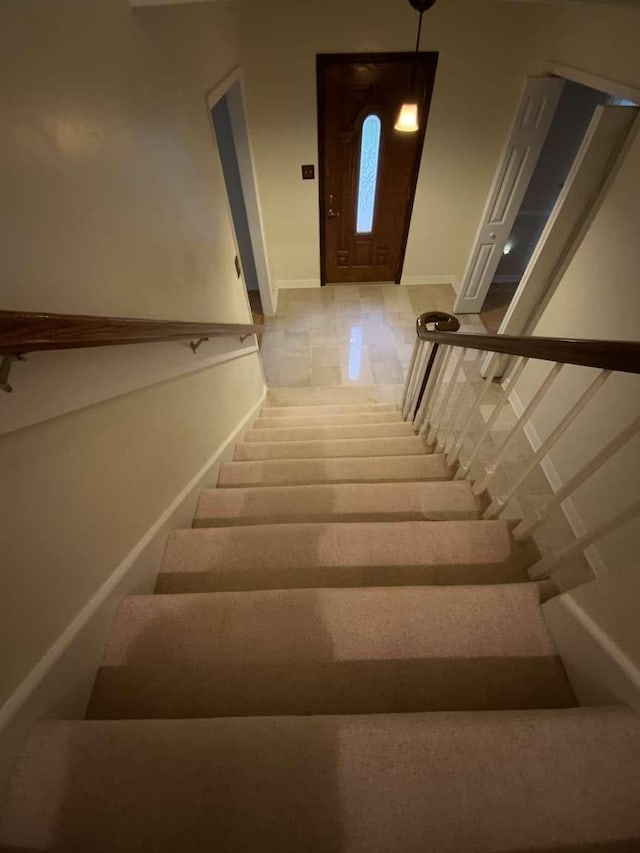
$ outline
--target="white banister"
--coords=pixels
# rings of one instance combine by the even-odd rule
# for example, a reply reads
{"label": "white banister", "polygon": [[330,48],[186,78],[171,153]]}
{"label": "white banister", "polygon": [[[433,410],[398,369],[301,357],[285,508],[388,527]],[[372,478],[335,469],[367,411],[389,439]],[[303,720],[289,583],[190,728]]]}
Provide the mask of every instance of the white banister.
{"label": "white banister", "polygon": [[529,569],[529,575],[532,580],[537,580],[546,577],[561,565],[578,554],[586,548],[609,534],[629,521],[640,512],[640,498],[615,516],[597,527],[592,531],[583,535],[568,545],[544,557]]}
{"label": "white banister", "polygon": [[541,384],[522,414],[506,438],[493,460],[487,465],[484,477],[473,485],[474,494],[479,495],[486,491],[489,484],[495,475],[500,465],[517,436],[520,430],[529,419],[544,397],[549,389],[560,373],[565,364],[556,362],[545,379]]}
{"label": "white banister", "polygon": [[521,521],[513,531],[514,539],[521,540],[526,538],[545,522],[554,508],[558,506],[570,495],[575,491],[640,431],[640,414],[620,433],[612,440],[560,489],[555,493],[547,498],[527,517]]}
{"label": "white banister", "polygon": [[[447,458],[447,464],[452,467],[456,464],[475,415],[480,411],[480,407],[490,389],[499,365],[496,361],[492,366],[486,380],[480,380],[478,388],[467,417],[463,423],[458,437],[454,442]],[[480,351],[480,355],[485,354]]]}
{"label": "white banister", "polygon": [[611,371],[601,371],[577,401],[542,443],[538,449],[530,458],[524,469],[505,493],[494,499],[483,514],[483,519],[491,519],[499,515],[504,509],[513,496],[536,466],[555,444],[570,425],[604,384],[611,375]]}
{"label": "white banister", "polygon": [[461,465],[453,479],[464,479],[469,472],[480,451],[482,445],[492,429],[494,424],[507,403],[509,394],[511,390],[519,379],[525,367],[528,362],[528,358],[521,358],[514,367],[510,377],[504,381],[501,393],[496,405],[467,461]]}

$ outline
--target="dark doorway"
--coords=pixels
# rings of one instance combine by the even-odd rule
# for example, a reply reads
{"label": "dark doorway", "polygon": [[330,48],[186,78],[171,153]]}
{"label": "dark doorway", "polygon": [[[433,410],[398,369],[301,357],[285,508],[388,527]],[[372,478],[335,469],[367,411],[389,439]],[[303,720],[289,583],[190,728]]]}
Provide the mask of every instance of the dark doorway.
{"label": "dark doorway", "polygon": [[[413,53],[318,55],[317,60],[319,149],[321,274],[322,283],[338,283],[400,281],[438,56],[434,51],[418,54],[415,89],[412,97],[412,79],[415,57]],[[417,100],[419,113],[419,132],[399,133],[394,126],[402,101]]]}

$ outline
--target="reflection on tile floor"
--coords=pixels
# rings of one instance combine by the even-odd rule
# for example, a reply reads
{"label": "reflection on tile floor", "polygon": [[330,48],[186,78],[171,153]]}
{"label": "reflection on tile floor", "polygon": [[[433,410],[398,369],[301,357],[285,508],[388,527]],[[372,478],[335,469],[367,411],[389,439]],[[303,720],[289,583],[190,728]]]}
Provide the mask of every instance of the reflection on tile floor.
{"label": "reflection on tile floor", "polygon": [[[455,294],[451,285],[401,286],[390,284],[355,284],[309,289],[283,290],[279,292],[277,315],[267,319],[262,351],[267,383],[270,387],[324,387],[395,386],[398,390],[404,381],[415,339],[415,322],[418,314],[431,310],[452,312]],[[486,331],[478,315],[460,315],[461,327],[478,332]]]}

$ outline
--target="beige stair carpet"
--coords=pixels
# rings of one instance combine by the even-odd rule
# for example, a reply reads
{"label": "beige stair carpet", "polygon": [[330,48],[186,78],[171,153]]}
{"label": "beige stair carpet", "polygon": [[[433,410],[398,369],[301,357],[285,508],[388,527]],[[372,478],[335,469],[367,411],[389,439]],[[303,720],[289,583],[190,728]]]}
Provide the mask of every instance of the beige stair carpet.
{"label": "beige stair carpet", "polygon": [[395,586],[430,584],[469,584],[521,582],[527,580],[526,568],[535,558],[529,545],[513,542],[506,521],[467,521],[298,524],[278,524],[174,531],[170,534],[156,587],[157,592],[193,592],[322,587]]}
{"label": "beige stair carpet", "polygon": [[386,424],[400,424],[405,423],[398,411],[392,411],[376,413],[368,412],[353,414],[320,414],[301,416],[289,416],[269,417],[269,409],[264,409],[263,414],[254,421],[252,425],[253,429],[298,428],[329,426],[367,425]]}
{"label": "beige stair carpet", "polygon": [[214,716],[409,712],[413,711],[566,707],[576,703],[543,619],[536,584],[514,584],[503,586],[288,590],[188,595],[137,596],[126,598],[117,612],[90,704],[89,717],[99,718],[209,717]]}
{"label": "beige stair carpet", "polygon": [[378,715],[255,717],[194,720],[47,722],[36,725],[13,781],[8,806],[0,831],[0,844],[7,849],[72,853],[201,853],[206,850],[236,853],[298,853],[305,851],[356,853],[510,853],[529,851],[637,853],[640,848],[640,722],[632,712],[617,708],[570,709]]}
{"label": "beige stair carpet", "polygon": [[368,438],[379,438],[415,435],[412,425],[408,422],[398,421],[399,422],[328,426],[284,427],[265,429],[250,429],[243,434],[242,441],[252,442],[299,441],[331,439]]}
{"label": "beige stair carpet", "polygon": [[289,459],[233,462],[222,464],[218,479],[218,487],[309,484],[330,482],[335,483],[445,480],[451,478],[451,472],[443,454],[421,454],[407,456],[310,459]]}
{"label": "beige stair carpet", "polygon": [[269,418],[292,417],[323,415],[340,415],[394,413],[399,415],[399,409],[396,403],[365,403],[361,404],[336,404],[301,406],[264,406],[260,414]]}
{"label": "beige stair carpet", "polygon": [[241,443],[236,444],[233,458],[237,461],[279,459],[292,459],[305,458],[309,459],[346,457],[350,458],[363,457],[422,455],[427,452],[425,441],[421,435],[395,437],[331,439],[304,441]]}
{"label": "beige stair carpet", "polygon": [[374,483],[357,483],[218,489],[206,489],[200,493],[193,523],[193,527],[207,527],[294,522],[330,522],[477,519],[479,514],[478,502],[468,481],[445,481],[440,482]]}

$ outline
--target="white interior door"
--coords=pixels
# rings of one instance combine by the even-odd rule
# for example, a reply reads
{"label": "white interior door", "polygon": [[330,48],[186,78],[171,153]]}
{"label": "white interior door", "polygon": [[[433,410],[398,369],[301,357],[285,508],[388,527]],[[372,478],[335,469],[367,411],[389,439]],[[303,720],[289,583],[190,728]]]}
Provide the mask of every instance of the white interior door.
{"label": "white interior door", "polygon": [[637,107],[611,105],[603,105],[596,108],[573,164],[499,329],[499,333],[515,335],[525,333],[530,327],[536,310],[548,297],[564,273],[591,219],[592,213],[629,133],[640,111]]}
{"label": "white interior door", "polygon": [[564,79],[552,77],[533,77],[526,80],[523,93],[488,199],[468,262],[454,309],[455,313],[478,313],[481,308],[501,257],[551,124],[564,84]]}

